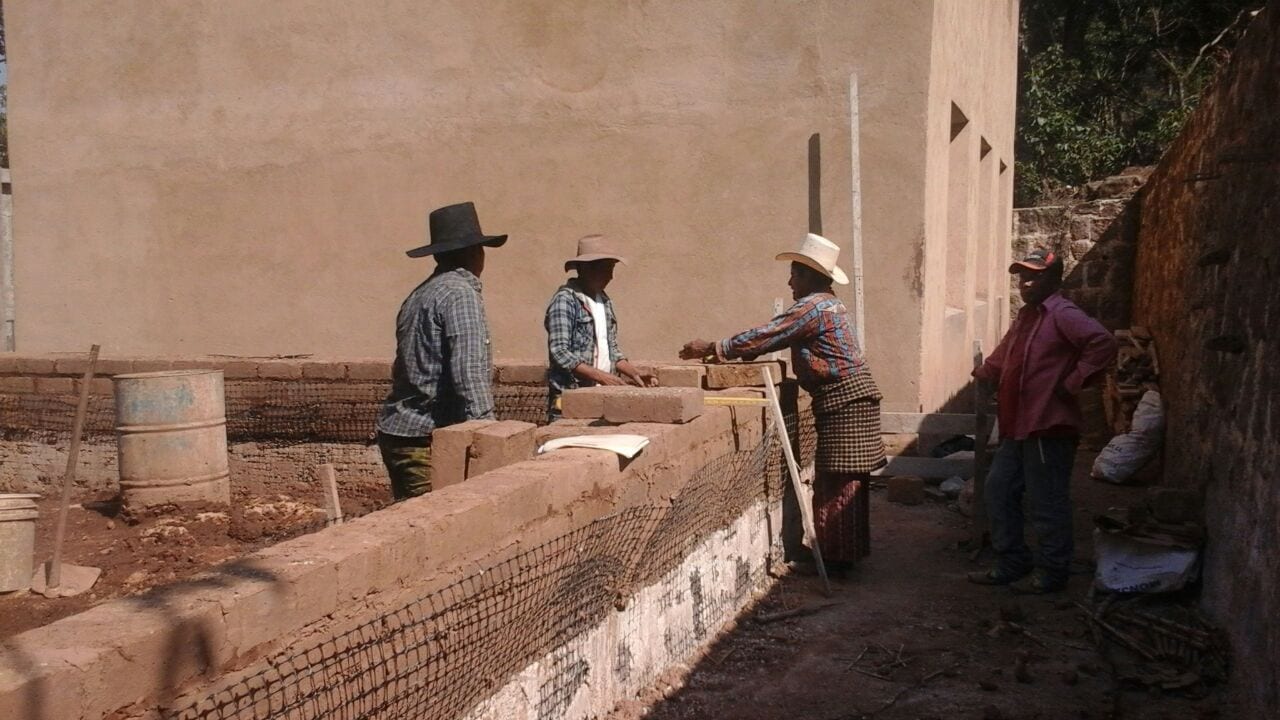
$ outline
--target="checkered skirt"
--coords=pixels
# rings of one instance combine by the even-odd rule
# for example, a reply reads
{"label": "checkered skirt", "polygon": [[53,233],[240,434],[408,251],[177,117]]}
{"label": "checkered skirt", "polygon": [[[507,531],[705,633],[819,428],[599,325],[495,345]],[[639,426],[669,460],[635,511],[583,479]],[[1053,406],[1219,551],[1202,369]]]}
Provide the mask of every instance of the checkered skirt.
{"label": "checkered skirt", "polygon": [[868,369],[864,365],[856,374],[817,388],[813,393],[813,409],[818,440],[814,466],[818,472],[839,473],[868,473],[883,466],[886,461],[880,423],[880,401],[882,397]]}

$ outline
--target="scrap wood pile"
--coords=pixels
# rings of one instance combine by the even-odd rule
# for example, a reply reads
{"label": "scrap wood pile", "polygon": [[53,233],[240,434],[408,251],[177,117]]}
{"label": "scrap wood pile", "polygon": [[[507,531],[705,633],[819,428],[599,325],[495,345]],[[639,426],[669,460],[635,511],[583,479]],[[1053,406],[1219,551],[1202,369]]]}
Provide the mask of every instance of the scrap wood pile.
{"label": "scrap wood pile", "polygon": [[1210,687],[1226,681],[1229,667],[1228,645],[1222,632],[1208,623],[1197,609],[1148,597],[1135,597],[1117,601],[1113,594],[1094,606],[1078,603],[1099,652],[1113,664],[1117,680],[1141,687],[1182,693],[1194,697],[1206,696]]}
{"label": "scrap wood pile", "polygon": [[1159,363],[1154,340],[1146,328],[1138,326],[1127,329],[1116,330],[1115,335],[1119,345],[1116,361],[1106,374],[1103,398],[1108,424],[1116,434],[1123,434],[1129,430],[1130,421],[1141,397],[1148,390],[1159,390],[1158,384],[1160,372]]}

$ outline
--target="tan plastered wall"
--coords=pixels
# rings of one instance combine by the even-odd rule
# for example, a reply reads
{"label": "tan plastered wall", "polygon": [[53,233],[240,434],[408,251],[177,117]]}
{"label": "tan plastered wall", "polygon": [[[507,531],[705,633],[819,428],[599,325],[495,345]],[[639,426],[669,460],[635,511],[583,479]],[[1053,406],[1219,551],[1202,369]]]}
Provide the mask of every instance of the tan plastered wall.
{"label": "tan plastered wall", "polygon": [[942,111],[951,97],[963,97],[1009,164],[1016,3],[881,0],[809,2],[602,2],[384,3],[206,0],[177,4],[19,0],[8,4],[11,151],[15,200],[18,350],[76,350],[93,341],[123,353],[391,355],[397,305],[433,266],[401,253],[425,241],[425,214],[436,205],[474,199],[486,231],[511,234],[509,245],[491,253],[483,280],[497,358],[538,359],[544,355],[543,311],[579,235],[600,231],[615,237],[628,258],[610,289],[619,309],[622,345],[629,354],[666,359],[691,337],[717,338],[768,318],[775,298],[789,299],[785,267],[771,257],[797,243],[811,218],[810,138],[819,137],[821,229],[848,251],[851,230],[849,78],[858,74],[868,350],[890,410],[921,403],[920,379],[934,362],[937,307],[921,309],[926,238],[937,241],[937,183]]}
{"label": "tan plastered wall", "polygon": [[[1001,305],[1008,306],[1006,270],[1009,259],[1012,201],[1018,13],[1018,0],[940,0],[934,4],[935,39],[932,48],[928,95],[927,160],[921,401],[926,411],[943,405],[965,386],[972,366],[972,341],[980,339],[989,354],[1003,331]],[[968,121],[953,143],[952,135],[953,103]],[[950,179],[955,172],[965,174],[958,193]],[[982,158],[982,141],[992,149]]]}

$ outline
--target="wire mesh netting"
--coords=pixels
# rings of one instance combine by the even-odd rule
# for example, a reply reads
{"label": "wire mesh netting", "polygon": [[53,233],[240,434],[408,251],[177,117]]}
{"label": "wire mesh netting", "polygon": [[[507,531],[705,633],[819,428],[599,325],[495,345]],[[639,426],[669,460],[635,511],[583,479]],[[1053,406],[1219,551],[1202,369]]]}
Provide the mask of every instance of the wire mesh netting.
{"label": "wire mesh netting", "polygon": [[[365,442],[370,436],[380,407],[390,387],[388,382],[352,382],[228,380],[224,387],[228,440],[288,443],[315,442]],[[0,397],[0,426],[5,440],[32,439],[53,443],[70,438],[77,402],[76,395],[2,393]],[[494,387],[495,408],[498,418],[546,424],[547,389],[540,386],[498,385]],[[112,436],[115,425],[114,398],[106,395],[90,395],[85,422],[85,436],[89,438]]]}
{"label": "wire mesh netting", "polygon": [[[552,677],[542,684],[536,703],[539,717],[558,718],[579,690],[588,671],[584,660],[566,645],[602,622],[635,587],[651,584],[680,564],[696,542],[731,523],[756,501],[778,497],[780,445],[771,433],[756,445],[715,458],[697,471],[667,506],[637,506],[600,519],[339,634],[286,651],[167,711],[166,717],[187,720],[347,719],[374,718],[444,719],[463,716],[535,659],[543,658],[553,667]],[[670,639],[678,649],[689,649],[712,629],[700,619],[710,614],[704,598],[695,597],[694,637]],[[738,578],[743,594],[751,587],[750,578]],[[700,593],[701,584],[692,581],[691,592]]]}

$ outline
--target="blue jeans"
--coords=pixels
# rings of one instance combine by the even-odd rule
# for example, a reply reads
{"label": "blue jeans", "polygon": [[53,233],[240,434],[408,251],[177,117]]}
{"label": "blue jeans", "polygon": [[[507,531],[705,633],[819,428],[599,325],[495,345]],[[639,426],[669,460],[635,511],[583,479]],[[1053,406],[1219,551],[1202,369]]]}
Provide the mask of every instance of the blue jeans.
{"label": "blue jeans", "polygon": [[[1052,583],[1066,583],[1074,547],[1072,512],[1069,489],[1078,437],[1002,440],[992,459],[985,486],[985,497],[990,521],[992,546],[998,555],[996,573],[1008,576],[1021,576],[1034,567],[1041,569]],[[1023,494],[1028,500],[1031,522],[1038,540],[1038,548],[1034,556],[1024,540]]]}

